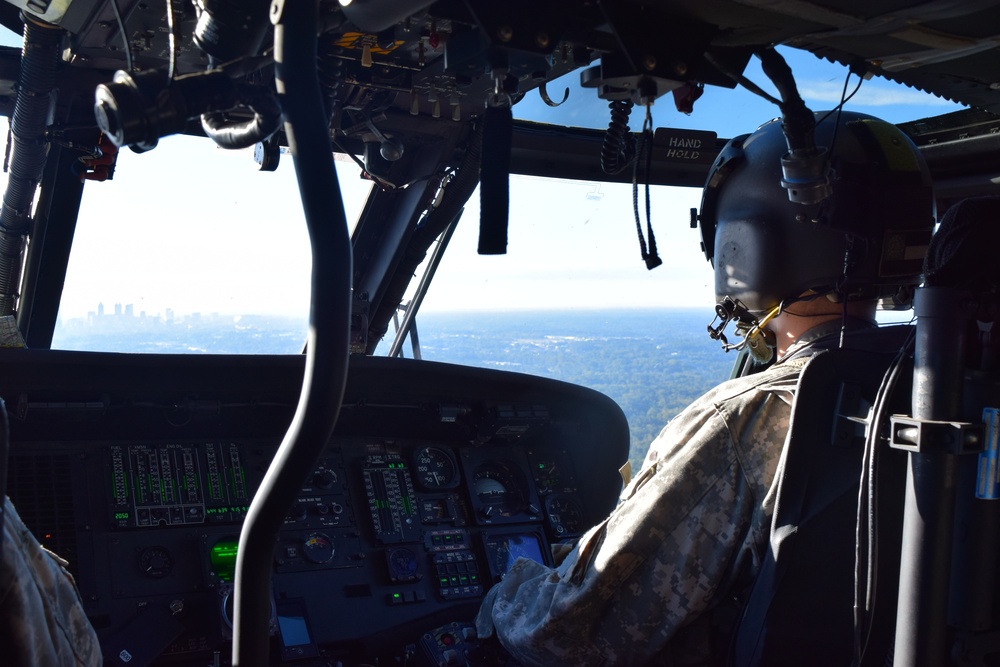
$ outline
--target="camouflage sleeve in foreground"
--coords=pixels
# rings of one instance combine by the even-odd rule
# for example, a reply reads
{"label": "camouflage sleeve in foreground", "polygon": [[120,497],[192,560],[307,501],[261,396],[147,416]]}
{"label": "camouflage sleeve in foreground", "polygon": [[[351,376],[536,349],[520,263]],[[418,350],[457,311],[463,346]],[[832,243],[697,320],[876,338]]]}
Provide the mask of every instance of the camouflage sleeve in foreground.
{"label": "camouflage sleeve in foreground", "polygon": [[2,560],[0,564],[0,644],[3,648],[3,664],[18,667],[26,666],[41,667],[98,666],[102,664],[102,656],[97,637],[83,610],[78,592],[71,576],[65,569],[65,562],[41,546],[23,523],[9,500],[5,498]]}
{"label": "camouflage sleeve in foreground", "polygon": [[621,503],[606,520],[586,533],[560,566],[554,570],[525,559],[518,560],[501,583],[488,592],[475,623],[481,637],[494,634],[518,661],[528,665],[625,665],[642,663],[661,653],[680,628],[720,602],[735,571],[748,561],[754,573],[767,545],[773,502],[772,482],[788,426],[790,404],[804,360],[780,365],[760,374],[727,382],[701,398],[670,422],[653,443],[642,470],[624,491]]}

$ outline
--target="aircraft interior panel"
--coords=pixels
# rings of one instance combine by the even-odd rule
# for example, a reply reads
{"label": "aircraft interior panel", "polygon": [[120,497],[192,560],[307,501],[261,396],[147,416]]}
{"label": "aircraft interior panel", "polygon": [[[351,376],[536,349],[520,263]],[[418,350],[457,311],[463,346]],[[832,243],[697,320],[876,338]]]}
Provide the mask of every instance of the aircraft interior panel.
{"label": "aircraft interior panel", "polygon": [[[628,430],[620,408],[601,394],[564,383],[514,374],[400,359],[359,358],[352,361],[344,407],[336,431],[303,484],[274,544],[272,631],[277,659],[355,662],[359,656],[408,657],[431,664],[446,664],[445,651],[475,643],[470,623],[486,590],[522,555],[551,565],[551,545],[578,536],[613,508],[621,485],[618,468],[627,456]],[[293,413],[303,366],[302,358],[159,357],[4,350],[5,375],[0,382],[11,420],[10,497],[42,542],[68,559],[89,616],[114,664],[180,663],[206,665],[231,637],[232,585],[241,524]]]}

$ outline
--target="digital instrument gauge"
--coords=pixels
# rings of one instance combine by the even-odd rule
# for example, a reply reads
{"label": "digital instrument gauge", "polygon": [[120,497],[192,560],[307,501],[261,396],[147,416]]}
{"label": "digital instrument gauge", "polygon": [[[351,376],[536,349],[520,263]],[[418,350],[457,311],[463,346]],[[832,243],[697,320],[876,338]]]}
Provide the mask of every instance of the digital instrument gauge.
{"label": "digital instrument gauge", "polygon": [[444,448],[433,446],[426,446],[417,449],[414,454],[415,481],[422,489],[429,490],[449,489],[456,487],[460,480],[456,463],[451,453]]}
{"label": "digital instrument gauge", "polygon": [[549,525],[557,538],[578,537],[586,528],[583,509],[578,500],[565,494],[554,494],[547,497],[545,503],[546,513]]}
{"label": "digital instrument gauge", "polygon": [[385,544],[414,541],[420,538],[421,530],[413,481],[407,464],[398,451],[386,451],[379,453],[372,453],[365,457],[363,472],[363,482],[369,505],[370,514],[376,537],[380,542]]}

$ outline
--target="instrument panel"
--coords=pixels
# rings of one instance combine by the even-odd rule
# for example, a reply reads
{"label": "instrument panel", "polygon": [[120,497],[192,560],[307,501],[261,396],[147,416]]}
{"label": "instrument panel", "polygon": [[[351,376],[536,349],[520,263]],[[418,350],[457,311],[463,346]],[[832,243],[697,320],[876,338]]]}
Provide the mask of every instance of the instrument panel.
{"label": "instrument panel", "polygon": [[[627,457],[628,433],[621,411],[608,398],[584,388],[528,376],[412,361],[362,358],[352,362],[348,391],[336,431],[303,483],[275,539],[272,581],[272,664],[373,664],[380,660],[406,660],[413,664],[450,664],[460,648],[476,644],[471,622],[486,591],[522,556],[549,564],[552,544],[572,541],[613,509],[621,483],[616,470]],[[241,526],[292,413],[302,366],[299,359],[168,358],[45,352],[37,359],[7,363],[0,390],[11,410],[12,453],[9,495],[41,542],[70,560],[88,615],[98,630],[107,664],[227,664],[230,648],[234,570]],[[110,380],[96,390],[92,379],[100,371]]]}

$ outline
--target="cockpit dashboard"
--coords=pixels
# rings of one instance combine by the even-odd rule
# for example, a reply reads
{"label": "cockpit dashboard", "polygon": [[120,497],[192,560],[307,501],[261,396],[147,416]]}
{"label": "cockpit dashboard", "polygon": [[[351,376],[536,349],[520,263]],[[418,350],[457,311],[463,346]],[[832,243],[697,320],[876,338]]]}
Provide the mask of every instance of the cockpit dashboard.
{"label": "cockpit dashboard", "polygon": [[[480,649],[471,622],[485,593],[521,555],[550,565],[552,545],[571,542],[614,508],[622,484],[618,469],[627,458],[629,440],[626,420],[616,403],[592,390],[543,378],[415,360],[352,357],[343,407],[334,433],[301,488],[275,540],[272,571],[271,664],[456,664],[464,652]],[[232,589],[240,529],[257,488],[294,414],[305,358],[272,356],[204,357],[21,350],[2,350],[4,373],[0,386],[10,417],[11,445],[9,495],[42,544],[66,558],[109,664],[227,664],[232,633]]]}

